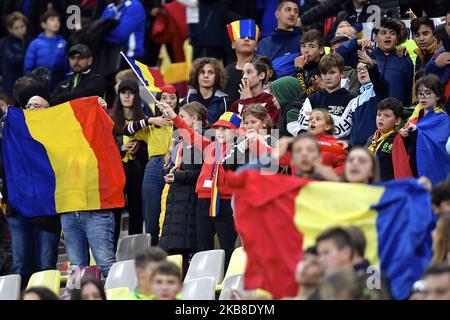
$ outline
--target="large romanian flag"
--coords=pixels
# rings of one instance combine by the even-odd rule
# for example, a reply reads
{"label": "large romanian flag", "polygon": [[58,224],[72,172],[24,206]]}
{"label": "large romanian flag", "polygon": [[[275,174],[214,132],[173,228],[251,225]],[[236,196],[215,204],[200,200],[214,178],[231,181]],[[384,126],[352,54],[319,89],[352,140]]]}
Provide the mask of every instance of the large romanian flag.
{"label": "large romanian flag", "polygon": [[378,265],[390,282],[391,292],[396,299],[407,299],[414,282],[420,279],[432,256],[432,245],[431,232],[435,223],[429,193],[413,179],[398,180],[376,185],[367,185],[343,183],[315,182],[297,177],[281,175],[262,175],[257,170],[247,170],[238,174],[227,172],[227,181],[235,193],[235,217],[237,230],[241,237],[248,259],[245,275],[245,289],[261,288],[268,290],[277,298],[296,295],[295,268],[302,256],[303,249],[314,244],[317,236],[328,227],[355,225],[363,228],[367,241],[366,255],[372,264]]}
{"label": "large romanian flag", "polygon": [[126,181],[119,152],[112,134],[113,122],[97,102],[98,96],[73,100],[47,109],[37,110],[25,110],[14,107],[8,109],[3,130],[2,153],[6,176],[10,204],[25,217],[46,216],[65,212],[104,209],[123,207],[124,203],[123,188]]}

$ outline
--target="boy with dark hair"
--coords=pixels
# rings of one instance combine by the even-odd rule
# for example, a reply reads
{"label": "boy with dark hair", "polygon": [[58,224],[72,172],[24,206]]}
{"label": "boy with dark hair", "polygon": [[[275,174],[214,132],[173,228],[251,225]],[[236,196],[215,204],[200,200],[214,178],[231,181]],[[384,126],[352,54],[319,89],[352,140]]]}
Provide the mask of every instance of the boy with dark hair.
{"label": "boy with dark hair", "polygon": [[299,9],[298,2],[294,0],[281,0],[278,5],[275,14],[278,22],[275,30],[270,36],[266,37],[259,42],[256,56],[264,55],[269,57],[271,59],[277,75],[281,77],[295,74],[294,73],[294,60],[299,54],[299,46],[298,46],[302,32],[296,25],[299,15]]}
{"label": "boy with dark hair", "polygon": [[241,99],[235,101],[231,106],[229,110],[242,116],[244,112],[250,105],[260,103],[265,107],[275,126],[279,122],[280,110],[275,105],[273,101],[273,96],[263,91],[264,84],[267,78],[268,70],[268,66],[256,58],[255,58],[244,65],[240,89]]}
{"label": "boy with dark hair", "polygon": [[354,246],[355,252],[354,250],[353,265],[354,271],[358,272],[359,270],[366,272],[366,271],[370,264],[366,258],[365,260],[366,239],[363,231],[361,228],[352,225],[346,228],[346,230],[352,238]]}
{"label": "boy with dark hair", "polygon": [[417,55],[415,66],[416,71],[425,66],[428,61],[432,58],[437,49],[437,42],[434,36],[435,26],[433,20],[427,17],[420,17],[412,20],[411,24],[411,28],[412,36],[414,40],[418,47],[414,51]]}
{"label": "boy with dark hair", "polygon": [[167,253],[163,250],[157,247],[151,247],[136,256],[135,261],[136,274],[138,282],[138,285],[132,293],[131,291],[129,298],[132,300],[152,300],[151,279],[155,270],[161,263],[165,261],[167,257]]}
{"label": "boy with dark hair", "polygon": [[344,68],[344,59],[338,54],[330,54],[322,57],[319,63],[319,69],[321,74],[323,89],[307,97],[300,111],[298,120],[287,124],[288,131],[294,136],[301,132],[308,131],[309,116],[312,110],[318,108],[325,108],[331,114],[335,124],[334,135],[335,139],[344,139],[349,137],[352,125],[351,114],[351,107],[350,103],[354,96],[347,90],[341,87],[341,81]]}
{"label": "boy with dark hair", "polygon": [[413,177],[409,163],[409,158],[402,138],[399,134],[398,129],[403,117],[403,106],[401,102],[394,98],[386,98],[379,103],[376,119],[377,130],[373,136],[369,137],[367,144],[369,150],[378,160],[380,167],[380,176],[382,181],[409,177]]}
{"label": "boy with dark hair", "polygon": [[433,188],[431,193],[432,197],[432,204],[435,214],[440,215],[446,213],[450,213],[450,180],[448,180],[438,184]]}
{"label": "boy with dark hair", "polygon": [[450,300],[450,266],[446,264],[431,265],[425,272],[424,276],[425,286],[425,292],[426,300]]}
{"label": "boy with dark hair", "polygon": [[327,271],[331,269],[340,268],[348,268],[349,270],[353,270],[354,245],[351,236],[344,228],[338,227],[333,227],[322,232],[316,239],[316,246],[320,261]]}
{"label": "boy with dark hair", "polygon": [[59,34],[60,26],[61,28],[60,15],[54,11],[46,11],[41,17],[41,27],[44,31],[35,39],[30,44],[25,54],[24,67],[25,74],[29,74],[34,69],[38,67],[46,67],[50,72],[50,91],[52,91],[58,83],[62,81],[70,70],[66,53],[66,49],[67,41]]}
{"label": "boy with dark hair", "polygon": [[182,298],[180,294],[179,294],[182,288],[181,270],[174,264],[168,261],[164,261],[159,264],[155,269],[152,275],[151,280],[151,289],[153,294],[150,300],[181,300]]}
{"label": "boy with dark hair", "polygon": [[2,85],[2,90],[11,97],[13,87],[16,80],[23,75],[23,67],[25,52],[27,44],[27,19],[21,12],[14,12],[6,17],[6,25],[9,35],[1,41],[1,63]]}
{"label": "boy with dark hair", "polygon": [[380,28],[374,29],[375,38],[377,45],[376,49],[370,40],[362,40],[354,39],[342,44],[336,51],[344,57],[347,65],[355,66],[357,62],[357,54],[358,50],[367,51],[370,57],[376,61],[380,72],[384,77],[389,89],[388,96],[396,98],[403,102],[404,105],[410,105],[412,98],[412,88],[414,71],[414,67],[409,55],[405,56],[398,56],[396,50],[396,45],[398,44],[401,31],[399,24],[394,19],[384,18],[381,21]]}
{"label": "boy with dark hair", "polygon": [[301,46],[301,55],[295,59],[295,70],[296,76],[300,83],[303,93],[307,95],[314,93],[320,90],[317,84],[320,76],[319,65],[320,60],[325,53],[324,49],[325,41],[321,33],[317,30],[312,29],[303,34],[300,42]]}

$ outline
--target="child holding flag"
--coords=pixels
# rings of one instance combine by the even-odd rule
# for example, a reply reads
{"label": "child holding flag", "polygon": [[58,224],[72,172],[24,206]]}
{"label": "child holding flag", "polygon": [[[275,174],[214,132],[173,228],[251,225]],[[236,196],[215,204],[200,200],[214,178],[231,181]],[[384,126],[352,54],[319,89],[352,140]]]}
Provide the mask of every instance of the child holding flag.
{"label": "child holding flag", "polygon": [[417,95],[419,103],[416,107],[408,122],[400,131],[401,136],[409,138],[409,151],[411,168],[415,176],[424,176],[430,179],[433,185],[435,185],[446,178],[450,172],[450,156],[446,150],[446,146],[447,140],[450,134],[450,119],[443,107],[445,103],[442,84],[437,76],[431,74],[419,79],[416,84],[417,91]]}
{"label": "child holding flag", "polygon": [[[214,236],[217,232],[221,248],[225,251],[225,269],[232,255],[237,234],[235,228],[231,200],[232,194],[225,182],[225,170],[235,171],[243,161],[244,153],[235,147],[235,139],[242,120],[236,113],[226,112],[212,126],[215,130],[215,142],[200,135],[187,125],[173,110],[170,106],[161,102],[157,104],[161,111],[167,113],[168,117],[173,120],[174,124],[179,130],[180,135],[185,142],[202,151],[204,156],[204,160],[196,187],[198,197],[196,213],[197,219],[197,243],[199,251],[214,250]],[[254,150],[256,144],[250,144],[250,150]]]}
{"label": "child holding flag", "polygon": [[[175,146],[171,156],[171,160],[168,167],[165,168],[163,173],[165,182],[170,185],[167,197],[165,214],[159,246],[165,250],[170,254],[180,254],[184,255],[183,261],[188,261],[189,254],[197,252],[196,217],[197,196],[195,192],[195,188],[202,166],[201,160],[202,156],[201,150],[195,149],[181,137]],[[179,117],[184,120],[186,124],[196,132],[202,134],[206,127],[207,123],[207,110],[204,106],[197,102],[192,102],[180,108]]]}
{"label": "child holding flag", "polygon": [[[154,116],[144,120],[136,121],[132,122],[125,126],[124,131],[124,135],[133,136],[133,140],[142,140],[147,143],[148,149],[148,162],[146,166],[143,179],[142,190],[143,207],[145,227],[145,231],[151,234],[152,238],[151,242],[154,246],[158,244],[159,232],[159,218],[161,210],[161,196],[165,182],[161,174],[164,168],[164,158],[168,151],[173,131],[172,121],[166,117],[162,115],[158,108],[155,108]],[[178,96],[175,87],[168,85],[161,87],[161,91],[156,96],[157,100],[167,104],[171,110],[175,113],[178,107]]]}
{"label": "child holding flag", "polygon": [[403,106],[401,102],[394,98],[388,98],[383,100],[379,104],[376,119],[377,130],[368,140],[368,149],[370,153],[376,157],[380,165],[380,177],[382,181],[409,177],[413,176],[410,168],[408,155],[402,137],[398,133],[398,127],[401,122],[403,115]]}

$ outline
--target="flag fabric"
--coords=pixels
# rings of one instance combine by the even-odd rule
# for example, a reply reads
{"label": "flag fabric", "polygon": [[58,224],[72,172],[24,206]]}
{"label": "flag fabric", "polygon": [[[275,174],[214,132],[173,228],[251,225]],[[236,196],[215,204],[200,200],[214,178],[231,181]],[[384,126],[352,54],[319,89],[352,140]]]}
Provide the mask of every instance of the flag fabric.
{"label": "flag fabric", "polygon": [[260,35],[260,31],[258,26],[254,20],[248,19],[246,20],[238,20],[228,24],[227,26],[227,30],[231,43],[239,39],[248,37],[256,41],[258,41]]}
{"label": "flag fabric", "polygon": [[301,187],[310,180],[286,175],[269,176],[261,175],[255,170],[245,170],[239,173],[226,172],[226,180],[228,185],[234,192],[234,212],[236,228],[241,238],[247,257],[247,263],[244,278],[245,289],[263,289],[271,292],[275,299],[296,295],[299,287],[295,282],[295,272],[297,263],[302,259],[302,236],[295,226],[294,222],[295,204],[295,199]]}
{"label": "flag fabric", "polygon": [[397,299],[407,299],[414,282],[420,279],[432,256],[432,245],[431,232],[434,228],[435,218],[431,208],[430,194],[414,179],[398,180],[372,185],[326,182],[313,182],[297,177],[278,175],[261,175],[257,170],[247,170],[227,177],[227,181],[231,181],[235,199],[235,213],[236,225],[248,257],[248,264],[244,279],[246,289],[263,288],[273,293],[276,298],[295,295],[297,286],[294,280],[295,265],[300,261],[303,249],[314,244],[316,237],[328,227],[355,225],[361,227],[367,239],[366,255],[372,264],[379,265],[382,273],[389,279],[393,297]]}
{"label": "flag fabric", "polygon": [[434,110],[430,110],[417,124],[417,142],[416,149],[417,167],[419,176],[425,176],[429,178],[433,186],[442,181],[445,180],[450,173],[450,156],[446,151],[446,144],[450,134],[450,117],[444,112],[435,112]]}
{"label": "flag fabric", "polygon": [[98,103],[98,96],[73,100],[47,109],[37,110],[25,110],[14,107],[8,109],[3,130],[2,153],[8,187],[8,193],[11,206],[25,217],[50,216],[58,213],[116,208],[124,206],[123,190],[125,183],[125,176],[120,156],[112,132],[114,124]]}
{"label": "flag fabric", "polygon": [[160,69],[152,68],[136,60],[126,56],[122,52],[122,55],[128,63],[142,83],[144,84],[149,91],[154,92],[161,92],[166,85],[161,74]]}
{"label": "flag fabric", "polygon": [[220,167],[220,163],[222,159],[221,150],[221,145],[218,143],[216,143],[215,152],[215,162],[213,166],[212,172],[211,183],[212,181],[211,196],[211,202],[210,206],[209,215],[211,217],[217,217],[219,211],[220,205],[220,193],[218,189],[218,184]]}

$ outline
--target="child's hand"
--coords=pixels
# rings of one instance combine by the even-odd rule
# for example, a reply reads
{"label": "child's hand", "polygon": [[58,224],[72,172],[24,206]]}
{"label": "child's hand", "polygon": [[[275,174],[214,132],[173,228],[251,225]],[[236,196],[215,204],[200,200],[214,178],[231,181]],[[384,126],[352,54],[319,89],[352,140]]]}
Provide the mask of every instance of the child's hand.
{"label": "child's hand", "polygon": [[339,182],[339,178],[338,176],[331,167],[324,165],[321,162],[321,160],[318,160],[314,165],[314,171],[317,175],[318,174],[323,177],[326,181],[330,181]]}
{"label": "child's hand", "polygon": [[139,141],[131,141],[133,142],[133,146],[129,152],[129,153],[133,155],[137,153],[140,147],[139,143],[137,142]]}
{"label": "child's hand", "polygon": [[247,80],[242,79],[241,82],[240,86],[239,84],[240,89],[239,92],[241,95],[241,99],[249,99],[253,97],[251,91],[249,83],[249,81]]}
{"label": "child's hand", "polygon": [[296,58],[295,57],[294,64],[295,62],[295,67],[304,68],[305,64],[306,66],[307,61],[307,57],[303,55],[300,56]]}
{"label": "child's hand", "polygon": [[341,146],[345,149],[348,149],[349,147],[349,146],[348,142],[347,142],[343,140],[337,140],[336,144],[343,145]]}
{"label": "child's hand", "polygon": [[105,100],[103,98],[99,97],[98,100],[98,104],[104,109],[108,108],[107,107],[107,104]]}
{"label": "child's hand", "polygon": [[137,142],[138,141],[129,140],[131,141],[129,141],[125,144],[122,145],[121,150],[122,151],[130,152],[134,149]]}
{"label": "child's hand", "polygon": [[450,52],[443,52],[445,53],[441,53],[435,60],[435,63],[438,68],[442,68],[448,65],[450,65]]}
{"label": "child's hand", "polygon": [[358,56],[359,62],[366,64],[370,69],[374,64],[374,62],[366,52],[361,50],[358,50]]}
{"label": "child's hand", "polygon": [[163,116],[159,116],[161,117],[154,117],[150,118],[147,120],[149,124],[161,127],[166,126],[172,124],[172,121]]}
{"label": "child's hand", "polygon": [[316,75],[314,77],[314,83],[316,87],[320,90],[325,88],[324,84],[320,76]]}
{"label": "child's hand", "polygon": [[403,46],[399,46],[396,50],[397,56],[400,57],[405,57],[408,53],[407,48]]}
{"label": "child's hand", "polygon": [[173,171],[174,172],[176,168],[174,166],[169,172],[169,173],[164,176],[164,179],[166,183],[171,184],[174,182],[174,175]]}
{"label": "child's hand", "polygon": [[364,49],[365,48],[371,49],[375,46],[374,45],[371,41],[372,40],[364,39],[359,39],[361,40],[357,40],[357,44],[362,48]]}
{"label": "child's hand", "polygon": [[272,153],[272,158],[279,160],[287,151],[290,145],[294,139],[294,137],[283,137],[279,140],[278,145]]}
{"label": "child's hand", "polygon": [[433,190],[432,189],[432,184],[431,182],[427,177],[423,176],[418,179],[418,183],[422,185],[423,187],[429,191]]}
{"label": "child's hand", "polygon": [[156,102],[156,107],[158,107],[161,112],[167,114],[168,118],[171,120],[175,119],[176,118],[176,114],[170,105],[167,104],[159,101]]}

